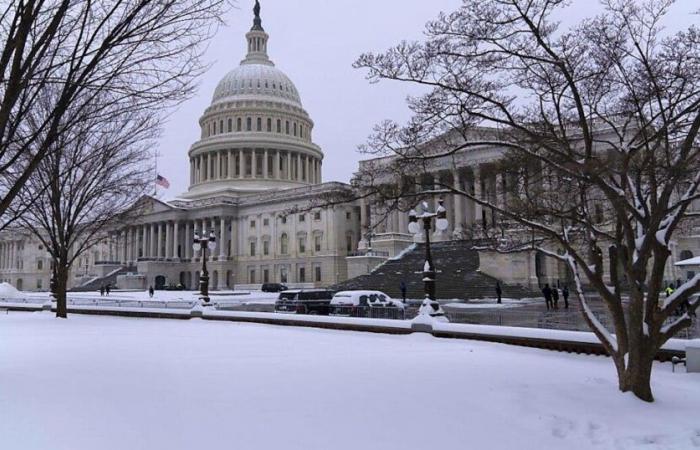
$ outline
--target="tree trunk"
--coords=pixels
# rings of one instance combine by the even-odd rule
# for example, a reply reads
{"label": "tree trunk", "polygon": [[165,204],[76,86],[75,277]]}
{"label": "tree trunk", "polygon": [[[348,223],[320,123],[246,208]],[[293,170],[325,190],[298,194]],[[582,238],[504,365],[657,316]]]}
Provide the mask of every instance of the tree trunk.
{"label": "tree trunk", "polygon": [[65,263],[58,263],[59,266],[56,270],[56,301],[57,299],[56,317],[61,318],[67,318],[67,290],[68,272]]}
{"label": "tree trunk", "polygon": [[642,352],[637,355],[630,355],[628,363],[622,370],[618,367],[619,387],[622,392],[631,392],[640,399],[647,402],[653,402],[654,400],[650,384],[655,352]]}

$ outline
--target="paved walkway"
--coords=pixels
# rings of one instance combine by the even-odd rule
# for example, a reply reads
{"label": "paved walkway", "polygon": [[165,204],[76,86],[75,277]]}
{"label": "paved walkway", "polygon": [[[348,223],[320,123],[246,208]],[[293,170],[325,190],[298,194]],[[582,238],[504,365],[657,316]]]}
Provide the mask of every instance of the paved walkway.
{"label": "paved walkway", "polygon": [[[445,307],[446,312],[451,322],[510,326],[580,331],[591,331],[584,319],[577,302],[570,302],[569,310],[563,307],[563,302],[560,298],[559,309],[547,311],[543,299],[541,304],[531,303],[517,307],[496,309],[492,308],[482,308],[464,309]],[[591,301],[591,308],[602,323],[611,328],[611,321],[603,304],[597,301]],[[700,324],[696,318],[691,328],[683,331],[676,337],[683,338],[700,338]]]}

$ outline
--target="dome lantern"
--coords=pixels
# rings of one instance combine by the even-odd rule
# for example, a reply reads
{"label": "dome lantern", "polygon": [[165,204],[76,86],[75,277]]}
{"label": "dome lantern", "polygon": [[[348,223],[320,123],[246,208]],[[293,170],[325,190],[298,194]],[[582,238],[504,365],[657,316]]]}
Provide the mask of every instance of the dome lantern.
{"label": "dome lantern", "polygon": [[269,35],[264,30],[262,26],[262,21],[260,15],[260,3],[256,0],[255,6],[253,11],[255,16],[253,25],[251,29],[246,35],[248,46],[248,53],[246,57],[241,63],[242,65],[249,64],[253,64],[274,65],[267,54],[267,44],[269,39]]}

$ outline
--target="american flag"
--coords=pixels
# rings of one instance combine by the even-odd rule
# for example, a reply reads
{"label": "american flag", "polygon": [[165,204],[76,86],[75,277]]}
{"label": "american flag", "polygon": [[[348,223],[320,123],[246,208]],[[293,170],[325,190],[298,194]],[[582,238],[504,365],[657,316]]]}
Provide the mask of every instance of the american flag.
{"label": "american flag", "polygon": [[160,186],[166,189],[169,189],[170,185],[169,181],[164,177],[158,174],[156,180],[156,185]]}

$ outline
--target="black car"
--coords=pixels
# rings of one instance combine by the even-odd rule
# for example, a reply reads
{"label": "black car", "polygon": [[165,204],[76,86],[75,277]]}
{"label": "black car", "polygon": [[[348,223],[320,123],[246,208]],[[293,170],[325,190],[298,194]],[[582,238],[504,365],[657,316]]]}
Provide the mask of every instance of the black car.
{"label": "black car", "polygon": [[275,312],[299,314],[328,315],[330,307],[330,302],[333,296],[333,291],[321,289],[310,289],[306,290],[289,290],[281,292],[275,304]]}
{"label": "black car", "polygon": [[264,283],[261,288],[262,292],[280,292],[285,291],[288,289],[286,285],[278,283]]}

